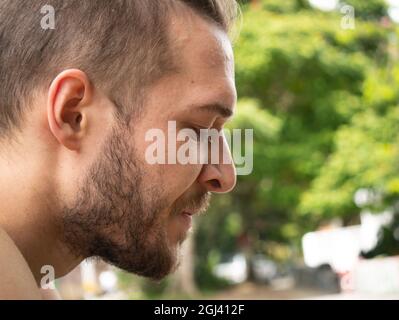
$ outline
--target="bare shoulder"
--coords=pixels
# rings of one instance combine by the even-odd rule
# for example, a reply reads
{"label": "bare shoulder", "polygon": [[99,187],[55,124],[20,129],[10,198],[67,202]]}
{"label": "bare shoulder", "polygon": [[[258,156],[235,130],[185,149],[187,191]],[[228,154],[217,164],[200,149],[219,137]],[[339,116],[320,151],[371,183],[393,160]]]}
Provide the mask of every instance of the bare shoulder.
{"label": "bare shoulder", "polygon": [[0,299],[15,299],[19,300],[24,299],[41,299],[41,295],[33,276],[25,260],[16,245],[4,230],[0,227]]}

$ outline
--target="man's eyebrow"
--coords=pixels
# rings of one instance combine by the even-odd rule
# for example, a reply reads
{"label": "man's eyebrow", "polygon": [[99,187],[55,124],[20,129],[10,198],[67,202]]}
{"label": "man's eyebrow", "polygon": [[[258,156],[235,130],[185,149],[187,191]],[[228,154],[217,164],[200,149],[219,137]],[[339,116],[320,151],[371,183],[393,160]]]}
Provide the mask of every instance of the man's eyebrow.
{"label": "man's eyebrow", "polygon": [[218,103],[213,103],[215,104],[211,104],[201,105],[196,108],[199,109],[199,110],[218,114],[224,118],[229,118],[233,116],[235,114],[234,113],[231,108],[230,108]]}

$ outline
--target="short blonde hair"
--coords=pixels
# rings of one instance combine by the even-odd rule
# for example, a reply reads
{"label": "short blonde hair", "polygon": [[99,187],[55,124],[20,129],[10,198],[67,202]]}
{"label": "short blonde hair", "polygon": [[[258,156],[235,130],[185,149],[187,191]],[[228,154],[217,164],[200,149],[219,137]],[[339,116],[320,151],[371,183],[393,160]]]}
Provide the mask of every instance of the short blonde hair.
{"label": "short blonde hair", "polygon": [[[56,75],[66,68],[78,68],[87,73],[91,81],[104,90],[119,108],[118,112],[127,112],[126,104],[132,105],[132,97],[126,97],[126,92],[134,92],[133,97],[141,96],[137,93],[167,73],[174,71],[168,32],[168,25],[172,11],[172,4],[183,3],[199,14],[217,24],[227,32],[231,27],[237,12],[237,4],[235,0],[61,0],[0,0],[0,138],[9,134],[12,130],[20,126],[34,90],[38,89],[46,90]],[[40,9],[49,4],[54,8],[56,25],[54,30],[43,30],[40,23],[43,16]]]}

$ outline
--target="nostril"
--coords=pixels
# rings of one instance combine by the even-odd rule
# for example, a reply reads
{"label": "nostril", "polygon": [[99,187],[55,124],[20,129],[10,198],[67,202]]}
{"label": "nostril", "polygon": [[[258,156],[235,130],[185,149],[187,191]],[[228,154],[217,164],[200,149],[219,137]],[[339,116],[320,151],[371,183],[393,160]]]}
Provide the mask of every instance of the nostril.
{"label": "nostril", "polygon": [[214,179],[210,180],[209,182],[212,186],[213,188],[220,189],[221,187],[221,185],[219,181],[220,180]]}

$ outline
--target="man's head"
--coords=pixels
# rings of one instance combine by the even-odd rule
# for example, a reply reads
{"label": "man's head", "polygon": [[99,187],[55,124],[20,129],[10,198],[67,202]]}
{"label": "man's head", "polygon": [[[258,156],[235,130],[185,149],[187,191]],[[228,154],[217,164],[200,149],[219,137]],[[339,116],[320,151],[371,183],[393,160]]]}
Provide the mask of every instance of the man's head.
{"label": "man's head", "polygon": [[[25,156],[23,164],[30,169],[30,177],[37,180],[37,193],[46,205],[49,220],[59,227],[61,239],[77,257],[98,256],[126,270],[145,276],[159,279],[171,272],[176,265],[179,246],[186,236],[191,215],[205,209],[211,192],[222,193],[231,190],[235,184],[235,170],[232,164],[177,164],[151,165],[146,161],[145,152],[149,144],[145,138],[147,130],[157,128],[167,132],[169,121],[175,121],[178,129],[222,128],[234,107],[236,99],[233,53],[227,33],[233,21],[236,8],[234,0],[151,0],[85,1],[69,0],[25,2],[0,0],[0,139],[5,157],[10,150],[18,150],[18,160]],[[55,7],[55,30],[41,30],[41,7],[47,4]],[[220,149],[228,148],[223,140]]]}

